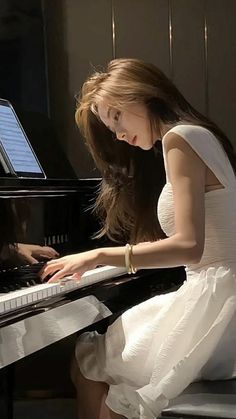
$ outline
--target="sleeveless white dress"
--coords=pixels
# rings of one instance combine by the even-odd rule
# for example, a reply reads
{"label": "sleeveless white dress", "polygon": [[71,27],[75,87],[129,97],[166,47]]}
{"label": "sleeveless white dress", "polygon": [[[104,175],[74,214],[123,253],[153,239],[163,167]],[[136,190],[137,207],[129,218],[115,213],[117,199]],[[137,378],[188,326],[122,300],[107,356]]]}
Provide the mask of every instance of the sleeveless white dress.
{"label": "sleeveless white dress", "polygon": [[[79,337],[76,347],[76,357],[81,371],[87,378],[97,381],[105,381],[110,385],[106,403],[113,411],[131,419],[153,419],[159,416],[163,408],[168,405],[168,401],[178,395],[192,382],[200,378],[211,379],[224,379],[236,376],[236,216],[236,179],[226,154],[214,135],[204,128],[192,125],[179,125],[169,130],[178,134],[190,145],[221,182],[223,188],[205,193],[205,247],[200,263],[186,267],[187,279],[177,291],[154,297],[128,310],[110,326],[104,335],[100,335],[96,332],[86,333]],[[165,158],[165,136],[163,146],[167,180],[158,202],[158,215],[163,229],[169,237],[175,232],[173,195],[171,185],[168,179],[168,169]]]}

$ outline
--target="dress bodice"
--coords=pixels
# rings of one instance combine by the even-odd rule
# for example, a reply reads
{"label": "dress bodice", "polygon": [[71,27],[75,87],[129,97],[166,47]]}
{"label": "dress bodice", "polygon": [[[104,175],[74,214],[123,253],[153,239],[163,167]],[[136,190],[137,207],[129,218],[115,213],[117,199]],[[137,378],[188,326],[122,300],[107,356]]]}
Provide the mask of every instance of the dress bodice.
{"label": "dress bodice", "polygon": [[[216,138],[209,131],[204,128],[190,125],[181,125],[175,127],[171,130],[183,137],[205,162],[222,184],[222,189],[213,190],[205,193],[205,244],[202,258],[198,264],[187,266],[187,270],[197,270],[207,265],[219,263],[235,263],[236,236],[234,235],[236,220],[235,214],[236,202],[236,183],[235,176],[226,154]],[[165,153],[165,149],[163,144],[164,159],[167,175],[167,182],[163,189],[158,202],[158,216],[162,229],[169,237],[175,233],[174,214],[174,204],[172,186],[168,178],[168,170]]]}

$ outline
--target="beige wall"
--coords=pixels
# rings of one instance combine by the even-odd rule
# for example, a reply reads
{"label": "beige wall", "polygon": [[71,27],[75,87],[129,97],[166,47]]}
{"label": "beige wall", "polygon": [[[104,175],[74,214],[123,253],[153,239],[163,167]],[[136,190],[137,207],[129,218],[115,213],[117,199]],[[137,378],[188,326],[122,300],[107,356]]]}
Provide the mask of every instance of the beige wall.
{"label": "beige wall", "polygon": [[102,66],[111,59],[117,57],[138,57],[154,63],[170,76],[189,101],[198,109],[213,118],[225,131],[236,146],[236,139],[234,126],[236,86],[235,72],[236,68],[236,27],[235,22],[236,0],[63,0],[45,1],[46,28],[48,52],[51,117],[55,121],[60,139],[79,177],[96,176],[91,160],[74,124],[74,96],[79,90],[85,78],[93,66]]}

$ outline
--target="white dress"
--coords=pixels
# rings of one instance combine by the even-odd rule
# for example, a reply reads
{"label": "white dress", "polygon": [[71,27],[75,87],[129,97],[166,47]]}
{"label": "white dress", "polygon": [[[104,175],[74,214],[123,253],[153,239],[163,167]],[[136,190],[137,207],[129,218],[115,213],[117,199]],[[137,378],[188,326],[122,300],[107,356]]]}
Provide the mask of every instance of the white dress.
{"label": "white dress", "polygon": [[[110,326],[104,335],[92,332],[81,335],[76,346],[76,357],[82,373],[91,380],[106,382],[110,385],[106,403],[113,411],[131,419],[153,419],[159,416],[163,408],[168,405],[168,401],[178,395],[192,382],[200,378],[215,379],[231,378],[236,375],[236,252],[236,179],[232,168],[224,151],[214,135],[204,128],[191,125],[178,125],[170,130],[182,136],[222,183],[223,188],[205,193],[205,247],[200,263],[186,267],[187,279],[177,291],[154,297],[128,310]],[[166,164],[167,182],[158,201],[158,215],[163,229],[169,237],[175,231],[172,187],[168,180],[168,168]],[[164,160],[165,151],[163,137]]]}

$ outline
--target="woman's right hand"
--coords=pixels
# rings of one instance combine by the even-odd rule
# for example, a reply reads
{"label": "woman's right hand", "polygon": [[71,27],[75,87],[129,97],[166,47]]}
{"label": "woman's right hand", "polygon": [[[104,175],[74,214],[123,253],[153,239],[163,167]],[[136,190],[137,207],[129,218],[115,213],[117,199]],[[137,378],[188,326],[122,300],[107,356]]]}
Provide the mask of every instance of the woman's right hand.
{"label": "woman's right hand", "polygon": [[83,274],[88,270],[94,269],[98,265],[97,256],[97,250],[92,250],[80,253],[66,256],[47,262],[41,271],[40,275],[43,280],[49,275],[52,275],[48,282],[57,282],[64,277],[72,275],[74,280],[75,279],[79,280]]}

